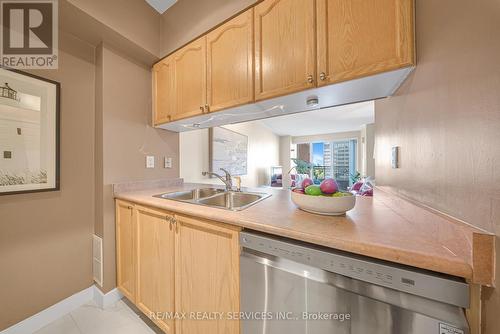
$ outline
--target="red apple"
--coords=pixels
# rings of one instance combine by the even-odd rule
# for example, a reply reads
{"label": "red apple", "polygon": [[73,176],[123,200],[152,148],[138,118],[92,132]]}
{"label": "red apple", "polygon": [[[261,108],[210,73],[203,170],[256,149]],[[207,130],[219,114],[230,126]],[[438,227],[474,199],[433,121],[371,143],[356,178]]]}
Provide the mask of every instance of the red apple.
{"label": "red apple", "polygon": [[302,182],[301,187],[302,188],[304,189],[308,187],[309,186],[314,184],[313,180],[309,178],[305,178]]}
{"label": "red apple", "polygon": [[326,194],[331,194],[336,193],[339,189],[337,182],[333,179],[331,178],[327,178],[321,182],[320,187],[321,191]]}

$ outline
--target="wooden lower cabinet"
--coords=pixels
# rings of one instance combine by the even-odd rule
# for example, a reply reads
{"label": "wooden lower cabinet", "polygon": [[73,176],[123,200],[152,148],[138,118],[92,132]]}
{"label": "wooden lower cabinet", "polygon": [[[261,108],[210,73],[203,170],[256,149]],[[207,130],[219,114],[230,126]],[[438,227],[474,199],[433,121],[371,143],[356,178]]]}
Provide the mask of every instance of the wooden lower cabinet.
{"label": "wooden lower cabinet", "polygon": [[136,289],[136,263],[135,240],[135,226],[134,209],[132,204],[118,200],[116,203],[116,247],[117,257],[116,261],[117,265],[117,286],[121,293],[131,301],[135,303]]}
{"label": "wooden lower cabinet", "polygon": [[[176,311],[183,312],[222,312],[226,315],[230,312],[239,312],[239,256],[240,252],[238,236],[239,228],[214,223],[188,217],[178,216],[177,221],[176,244],[176,279],[175,283],[176,295]],[[232,320],[199,320],[188,319],[176,321],[177,334],[239,334],[239,322]]]}
{"label": "wooden lower cabinet", "polygon": [[174,313],[174,258],[175,226],[173,223],[173,215],[168,214],[147,208],[138,206],[136,210],[136,222],[137,228],[136,232],[137,248],[137,285],[136,306],[153,320],[161,329],[167,333],[173,333],[173,320],[166,315]]}
{"label": "wooden lower cabinet", "polygon": [[[117,200],[116,205],[116,220],[118,289],[147,316],[151,318],[165,333],[190,334],[239,334],[240,323],[236,320],[219,319],[215,320],[202,320],[203,316],[217,312],[239,312],[239,234],[240,228],[224,224],[171,213]],[[187,319],[180,319],[177,315],[185,314]]]}

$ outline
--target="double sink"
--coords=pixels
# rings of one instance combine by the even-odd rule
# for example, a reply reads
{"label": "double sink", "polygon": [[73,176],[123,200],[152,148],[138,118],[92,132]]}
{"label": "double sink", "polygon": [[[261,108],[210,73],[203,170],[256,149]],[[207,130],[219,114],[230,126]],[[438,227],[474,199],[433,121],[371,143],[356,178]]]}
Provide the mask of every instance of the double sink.
{"label": "double sink", "polygon": [[199,188],[191,190],[168,193],[157,195],[154,196],[156,197],[195,204],[235,211],[243,210],[263,200],[271,195],[265,193],[261,193],[241,191],[229,191],[218,188],[206,187],[208,188]]}

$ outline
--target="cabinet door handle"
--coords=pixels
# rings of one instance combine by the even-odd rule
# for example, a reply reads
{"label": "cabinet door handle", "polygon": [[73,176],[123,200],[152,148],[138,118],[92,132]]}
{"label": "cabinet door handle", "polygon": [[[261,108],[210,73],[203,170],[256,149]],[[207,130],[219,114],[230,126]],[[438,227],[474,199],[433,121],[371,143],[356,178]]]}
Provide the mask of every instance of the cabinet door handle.
{"label": "cabinet door handle", "polygon": [[174,217],[170,216],[165,216],[165,220],[166,220],[172,225],[176,223],[176,219]]}
{"label": "cabinet door handle", "polygon": [[307,82],[311,84],[315,82],[314,81],[313,75],[309,75],[307,78]]}
{"label": "cabinet door handle", "polygon": [[327,79],[327,77],[325,73],[326,72],[321,72],[319,76],[320,80],[323,81]]}
{"label": "cabinet door handle", "polygon": [[200,106],[200,109],[203,114],[205,111],[203,106]]}
{"label": "cabinet door handle", "polygon": [[132,210],[134,208],[131,206],[127,206],[127,209]]}
{"label": "cabinet door handle", "polygon": [[205,111],[208,112],[210,111],[210,108],[208,104],[206,104],[205,107]]}

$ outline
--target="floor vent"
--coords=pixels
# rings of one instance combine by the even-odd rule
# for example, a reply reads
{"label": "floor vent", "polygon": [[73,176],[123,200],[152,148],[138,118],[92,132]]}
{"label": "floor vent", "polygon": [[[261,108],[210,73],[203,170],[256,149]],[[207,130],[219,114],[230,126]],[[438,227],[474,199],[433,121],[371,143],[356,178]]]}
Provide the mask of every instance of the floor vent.
{"label": "floor vent", "polygon": [[93,235],[93,277],[94,281],[102,287],[103,283],[103,255],[102,238],[96,235]]}

